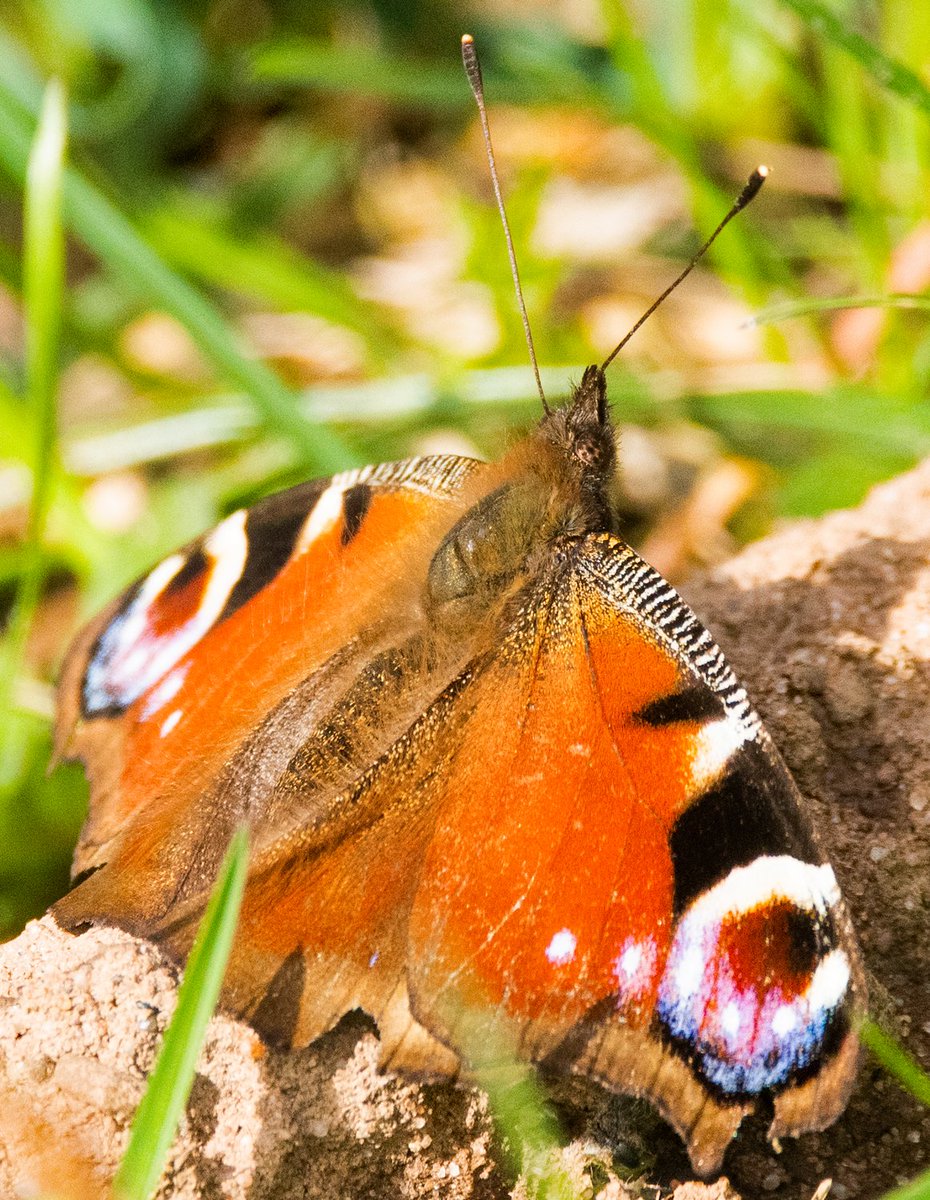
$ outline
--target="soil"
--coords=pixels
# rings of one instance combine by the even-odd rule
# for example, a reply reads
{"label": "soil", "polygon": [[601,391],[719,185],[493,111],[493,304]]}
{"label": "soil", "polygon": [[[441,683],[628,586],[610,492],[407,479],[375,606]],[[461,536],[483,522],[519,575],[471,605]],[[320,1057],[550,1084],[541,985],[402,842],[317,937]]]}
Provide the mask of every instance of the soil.
{"label": "soil", "polygon": [[[889,1025],[923,1066],[930,1066],[930,476],[929,464],[874,491],[861,508],[794,525],[751,547],[720,570],[681,589],[741,674],[805,795],[845,892],[871,976],[873,1013]],[[212,1021],[192,1097],[159,1194],[168,1197],[291,1198],[526,1197],[526,1180],[513,1178],[479,1091],[462,1086],[421,1086],[378,1073],[376,1036],[367,1020],[355,1015],[303,1052],[284,1055],[267,1050],[251,1030],[221,1015]],[[154,947],[111,929],[70,938],[45,917],[0,950],[0,1196],[39,1193],[100,1196],[115,1169],[163,1029],[174,1007],[176,977]],[[746,1123],[727,1157],[727,1182],[693,1183],[676,1136],[636,1105],[572,1084],[550,1093],[567,1135],[559,1161],[579,1196],[617,1200],[626,1193],[624,1162],[650,1160],[649,1182],[632,1185],[635,1194],[702,1200],[811,1197],[827,1177],[836,1200],[876,1197],[930,1165],[930,1114],[868,1058],[846,1114],[831,1130],[771,1148],[761,1120]]]}

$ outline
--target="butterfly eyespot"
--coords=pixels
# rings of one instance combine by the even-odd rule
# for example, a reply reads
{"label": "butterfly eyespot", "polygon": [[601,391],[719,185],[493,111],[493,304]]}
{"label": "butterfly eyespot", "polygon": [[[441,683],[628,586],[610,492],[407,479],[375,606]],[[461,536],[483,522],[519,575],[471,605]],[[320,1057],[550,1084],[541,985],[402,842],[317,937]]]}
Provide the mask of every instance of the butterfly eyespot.
{"label": "butterfly eyespot", "polygon": [[671,1040],[695,1061],[709,1085],[730,1097],[752,1096],[798,1079],[848,1032],[848,997],[853,972],[845,952],[837,946],[830,913],[835,884],[830,869],[783,857],[736,869],[719,884],[693,902],[679,922],[660,990],[658,1014]]}

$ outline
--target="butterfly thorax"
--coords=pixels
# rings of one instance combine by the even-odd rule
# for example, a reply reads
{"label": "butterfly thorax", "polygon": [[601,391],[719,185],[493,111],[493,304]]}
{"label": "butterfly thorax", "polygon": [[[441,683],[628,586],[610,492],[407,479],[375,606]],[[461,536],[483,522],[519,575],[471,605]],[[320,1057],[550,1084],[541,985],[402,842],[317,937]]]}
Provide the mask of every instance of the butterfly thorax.
{"label": "butterfly thorax", "polygon": [[468,510],[446,535],[431,561],[427,575],[426,602],[435,622],[458,631],[483,617],[494,605],[503,604],[528,576],[538,575],[544,557],[551,557],[567,541],[597,532],[616,532],[615,484],[616,450],[614,430],[608,416],[605,376],[598,366],[590,366],[567,404],[546,414],[531,437],[510,457],[505,478]]}

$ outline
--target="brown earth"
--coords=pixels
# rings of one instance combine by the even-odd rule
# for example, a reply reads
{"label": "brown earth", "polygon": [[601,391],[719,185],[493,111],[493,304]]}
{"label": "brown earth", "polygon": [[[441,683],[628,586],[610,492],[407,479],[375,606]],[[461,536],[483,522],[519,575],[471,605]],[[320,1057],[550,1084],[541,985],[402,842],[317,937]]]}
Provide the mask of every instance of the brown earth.
{"label": "brown earth", "polygon": [[[859,509],[792,526],[746,551],[718,572],[683,589],[742,675],[804,792],[843,885],[872,978],[873,1010],[895,1030],[921,1063],[930,1067],[930,545],[930,468],[930,463],[874,492]],[[356,1016],[303,1052],[285,1056],[265,1050],[250,1029],[218,1016],[211,1025],[186,1118],[160,1193],[172,1197],[444,1198],[526,1196],[525,1182],[511,1178],[480,1093],[460,1086],[422,1087],[377,1073],[377,1042],[365,1019]],[[0,950],[0,1195],[97,1195],[114,1169],[175,996],[175,976],[154,948],[117,931],[95,930],[75,939],[61,933],[47,917]],[[747,1123],[727,1157],[728,1178],[742,1197],[809,1198],[827,1177],[837,1200],[875,1197],[930,1164],[930,1115],[870,1061],[865,1061],[849,1111],[833,1129],[786,1144],[779,1155],[764,1141],[764,1122]],[[664,1196],[688,1177],[687,1162],[674,1135],[636,1106],[569,1086],[552,1093],[567,1135],[560,1161],[579,1195],[614,1200],[626,1194],[615,1172],[633,1157],[648,1158]],[[733,1195],[725,1182],[678,1186],[676,1200],[725,1200]],[[637,1184],[636,1191],[654,1197],[659,1189]]]}

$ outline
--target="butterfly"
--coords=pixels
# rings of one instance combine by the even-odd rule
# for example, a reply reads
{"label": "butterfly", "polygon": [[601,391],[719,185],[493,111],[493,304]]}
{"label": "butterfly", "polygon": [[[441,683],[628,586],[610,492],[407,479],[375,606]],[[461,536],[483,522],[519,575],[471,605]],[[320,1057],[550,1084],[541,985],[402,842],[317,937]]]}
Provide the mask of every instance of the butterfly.
{"label": "butterfly", "polygon": [[697,1172],[715,1173],[744,1116],[771,1104],[771,1139],[826,1127],[844,1111],[857,1068],[856,1016],[866,1005],[861,962],[834,873],[819,847],[793,780],[719,648],[673,588],[627,545],[620,526],[616,442],[603,366],[589,366],[566,405],[546,411],[535,430],[495,464],[443,454],[352,470],[292,488],[233,515],[159,564],[115,600],[77,638],[62,670],[56,752],[85,762],[93,799],[74,859],[75,887],[52,910],[66,930],[106,921],[154,940],[183,962],[232,831],[248,825],[252,858],[222,1003],[277,1045],[304,1046],[359,1008],[378,1023],[383,1067],[435,1079],[511,1056],[578,1073],[651,1101],[683,1138]]}

